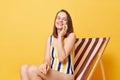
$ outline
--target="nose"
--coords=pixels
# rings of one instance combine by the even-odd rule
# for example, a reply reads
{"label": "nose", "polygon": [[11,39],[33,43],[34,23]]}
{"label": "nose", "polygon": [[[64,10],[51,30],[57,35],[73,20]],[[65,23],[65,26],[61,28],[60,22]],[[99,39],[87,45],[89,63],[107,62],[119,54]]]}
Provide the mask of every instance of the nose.
{"label": "nose", "polygon": [[63,22],[63,19],[58,20],[61,22]]}

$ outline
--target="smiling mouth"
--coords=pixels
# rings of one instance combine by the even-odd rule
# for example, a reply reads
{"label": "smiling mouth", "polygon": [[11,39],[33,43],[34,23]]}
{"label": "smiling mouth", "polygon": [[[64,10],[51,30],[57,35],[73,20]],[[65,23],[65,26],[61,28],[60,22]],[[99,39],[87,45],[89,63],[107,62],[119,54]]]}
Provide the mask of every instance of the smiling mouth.
{"label": "smiling mouth", "polygon": [[58,24],[56,25],[63,26],[63,23],[56,23]]}

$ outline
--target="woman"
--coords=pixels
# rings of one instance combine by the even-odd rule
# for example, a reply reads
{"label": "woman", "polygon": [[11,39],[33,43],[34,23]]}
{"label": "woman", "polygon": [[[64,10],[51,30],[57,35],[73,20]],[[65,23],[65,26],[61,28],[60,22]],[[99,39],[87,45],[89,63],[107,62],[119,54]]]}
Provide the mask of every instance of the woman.
{"label": "woman", "polygon": [[46,48],[46,53],[44,59],[44,63],[42,65],[38,66],[23,65],[21,68],[21,79],[24,80],[74,80],[74,76],[73,75],[74,71],[73,66],[73,59],[74,55],[73,50],[74,52],[74,46],[76,38],[76,37],[73,31],[73,27],[71,18],[69,14],[66,10],[60,10],[56,15],[54,23],[53,33],[52,35],[48,37]]}

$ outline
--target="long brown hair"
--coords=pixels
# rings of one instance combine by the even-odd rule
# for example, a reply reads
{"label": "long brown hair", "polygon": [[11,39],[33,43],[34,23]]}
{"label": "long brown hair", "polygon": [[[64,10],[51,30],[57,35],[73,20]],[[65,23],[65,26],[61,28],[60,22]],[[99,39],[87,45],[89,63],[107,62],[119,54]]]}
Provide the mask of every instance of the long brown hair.
{"label": "long brown hair", "polygon": [[67,37],[70,33],[74,32],[73,27],[72,20],[70,15],[66,10],[62,9],[63,10],[58,11],[55,17],[54,24],[53,31],[52,35],[56,38],[58,37],[57,29],[55,25],[55,23],[58,13],[63,12],[65,12],[67,15],[67,21],[68,29],[66,35],[63,37]]}

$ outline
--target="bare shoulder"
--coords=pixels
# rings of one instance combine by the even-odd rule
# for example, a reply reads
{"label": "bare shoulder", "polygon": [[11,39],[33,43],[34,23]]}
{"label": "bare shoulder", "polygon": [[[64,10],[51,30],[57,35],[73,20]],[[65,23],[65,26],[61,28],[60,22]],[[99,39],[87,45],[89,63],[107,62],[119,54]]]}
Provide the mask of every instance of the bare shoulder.
{"label": "bare shoulder", "polygon": [[68,39],[72,38],[70,39],[76,39],[76,37],[75,33],[70,33],[67,38]]}
{"label": "bare shoulder", "polygon": [[71,41],[69,42],[73,41],[73,43],[76,39],[76,37],[75,33],[70,33],[67,38],[67,41]]}
{"label": "bare shoulder", "polygon": [[49,44],[50,41],[51,35],[47,37],[47,41]]}

